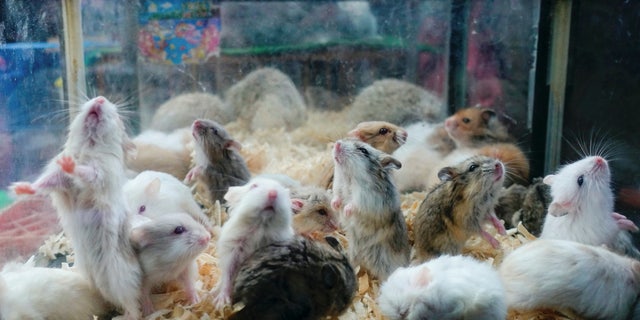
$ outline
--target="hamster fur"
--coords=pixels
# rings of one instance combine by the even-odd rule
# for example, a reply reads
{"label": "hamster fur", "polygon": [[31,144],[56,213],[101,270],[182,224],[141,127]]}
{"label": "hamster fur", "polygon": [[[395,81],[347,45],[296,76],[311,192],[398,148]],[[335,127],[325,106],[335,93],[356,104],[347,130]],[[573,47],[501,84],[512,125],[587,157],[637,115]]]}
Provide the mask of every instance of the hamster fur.
{"label": "hamster fur", "polygon": [[382,313],[390,319],[484,319],[488,320],[505,319],[507,315],[507,307],[504,287],[496,270],[486,263],[478,261],[470,257],[445,255],[416,266],[399,268],[381,285],[379,296],[377,300]]}
{"label": "hamster fur", "polygon": [[189,128],[176,129],[170,133],[151,130],[146,130],[131,140],[136,145],[137,153],[135,158],[128,158],[126,162],[128,168],[136,173],[148,170],[159,171],[168,173],[179,179],[183,179],[189,171],[189,167],[191,163],[191,137]]}
{"label": "hamster fur", "polygon": [[406,223],[400,207],[399,195],[391,178],[391,170],[402,166],[397,160],[363,142],[356,140],[343,139],[336,142],[333,151],[335,167],[332,207],[341,211],[340,221],[349,242],[348,252],[350,257],[355,265],[359,264],[381,280],[386,279],[392,271],[401,266],[408,265],[410,249]]}
{"label": "hamster fur", "polygon": [[526,244],[507,255],[500,266],[499,271],[506,289],[508,306],[513,309],[528,310],[540,308],[571,309],[580,316],[589,319],[627,319],[634,305],[637,301],[640,290],[640,262],[614,253],[600,246],[591,246],[572,241],[539,239]]}
{"label": "hamster fur", "polygon": [[339,227],[337,212],[331,206],[331,200],[327,191],[318,187],[306,186],[291,189],[292,208],[294,213],[293,220],[293,228],[296,233],[308,237],[312,237],[316,233],[326,234],[335,231]]}
{"label": "hamster fur", "polygon": [[270,179],[254,178],[244,185],[231,187],[225,195],[225,200],[234,204],[231,210],[229,219],[223,226],[217,244],[217,249],[221,274],[220,278],[213,291],[215,298],[214,302],[219,309],[231,302],[231,297],[234,281],[240,266],[256,249],[278,241],[284,241],[290,239],[295,235],[292,226],[292,213],[289,191],[276,181]]}
{"label": "hamster fur", "polygon": [[431,257],[443,254],[459,254],[465,242],[471,235],[480,234],[495,248],[499,247],[499,242],[488,233],[482,229],[482,224],[488,220],[492,222],[501,234],[505,234],[504,226],[497,220],[494,209],[504,177],[504,167],[500,161],[482,156],[476,156],[467,159],[454,167],[447,167],[440,170],[439,175],[442,181],[430,191],[422,202],[414,220],[415,256],[420,263]]}
{"label": "hamster fur", "polygon": [[195,290],[194,283],[198,275],[196,257],[207,248],[210,238],[209,232],[189,215],[185,213],[166,213],[148,220],[132,229],[130,237],[138,256],[144,273],[142,289],[142,307],[144,316],[153,312],[153,305],[150,298],[151,290],[155,287],[173,280],[181,282],[187,296],[188,302],[192,304],[198,302],[199,298]]}

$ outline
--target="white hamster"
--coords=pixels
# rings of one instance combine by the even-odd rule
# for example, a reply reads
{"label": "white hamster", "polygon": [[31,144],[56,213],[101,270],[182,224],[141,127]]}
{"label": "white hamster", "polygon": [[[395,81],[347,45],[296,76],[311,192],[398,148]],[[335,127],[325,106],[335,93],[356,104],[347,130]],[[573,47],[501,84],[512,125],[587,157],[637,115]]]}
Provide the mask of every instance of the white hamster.
{"label": "white hamster", "polygon": [[54,268],[38,268],[15,263],[6,264],[0,275],[0,318],[4,320],[35,319],[66,320],[83,320],[88,319],[95,315],[104,315],[110,310],[110,306],[86,278],[79,273],[72,270],[66,270]]}
{"label": "white hamster", "polygon": [[526,310],[540,308],[571,309],[582,317],[590,319],[626,319],[637,300],[640,289],[640,262],[612,252],[600,246],[590,246],[572,241],[539,239],[524,245],[506,256],[499,269],[507,294],[507,302],[510,308]]}
{"label": "white hamster", "polygon": [[294,234],[292,226],[292,213],[289,191],[278,182],[271,179],[253,178],[246,185],[229,187],[224,199],[233,204],[229,219],[223,226],[217,244],[217,250],[221,275],[220,279],[213,291],[215,298],[215,303],[219,309],[230,303],[234,280],[241,264],[257,249],[277,241],[283,241],[293,238]]}
{"label": "white hamster", "polygon": [[478,261],[470,257],[445,255],[416,266],[398,268],[381,286],[378,301],[381,310],[384,315],[391,319],[485,319],[490,320],[506,318],[507,310],[504,287],[496,270],[486,263]]}
{"label": "white hamster", "polygon": [[590,156],[562,167],[556,174],[546,176],[543,181],[551,187],[552,201],[549,206],[540,238],[570,240],[591,245],[605,245],[621,253],[640,258],[640,253],[632,244],[630,234],[618,225],[618,219],[614,217],[614,197],[610,186],[611,180],[610,170],[607,161],[599,156]]}
{"label": "white hamster", "polygon": [[123,188],[129,207],[134,213],[141,214],[148,217],[153,218],[159,217],[167,213],[184,212],[188,214],[195,220],[203,225],[207,230],[211,231],[212,227],[210,219],[205,215],[200,207],[193,197],[190,188],[175,177],[166,173],[155,171],[143,171],[134,178],[126,182]]}
{"label": "white hamster", "polygon": [[195,290],[194,283],[198,275],[196,257],[207,248],[210,238],[210,233],[190,216],[184,213],[167,213],[144,222],[132,229],[130,238],[137,252],[144,273],[142,289],[142,304],[143,314],[147,315],[153,312],[153,306],[150,299],[151,291],[154,287],[173,280],[180,281],[186,293],[190,304],[197,303],[199,298]]}

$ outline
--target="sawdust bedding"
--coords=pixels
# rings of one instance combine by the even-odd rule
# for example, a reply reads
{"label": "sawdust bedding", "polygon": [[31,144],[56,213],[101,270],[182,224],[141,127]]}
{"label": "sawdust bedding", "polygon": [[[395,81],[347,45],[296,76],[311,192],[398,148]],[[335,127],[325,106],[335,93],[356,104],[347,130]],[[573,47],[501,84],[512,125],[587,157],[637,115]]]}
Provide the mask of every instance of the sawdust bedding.
{"label": "sawdust bedding", "polygon": [[[346,121],[344,115],[339,112],[329,112],[311,111],[305,125],[287,133],[282,129],[275,129],[249,132],[239,123],[230,123],[224,126],[243,147],[241,151],[252,173],[283,173],[306,184],[310,184],[319,181],[322,167],[331,161],[330,152],[331,142],[340,138],[355,125]],[[224,319],[234,311],[232,307],[227,307],[223,310],[217,310],[208,296],[208,292],[214,287],[220,275],[215,245],[215,234],[207,250],[198,256],[199,276],[196,286],[202,299],[196,305],[186,305],[186,297],[180,287],[171,284],[159,289],[152,299],[157,311],[146,319]],[[500,250],[493,249],[482,237],[472,237],[466,244],[462,253],[498,266],[505,255],[524,243],[536,239],[522,225],[508,231],[506,236],[499,235],[489,224],[485,228],[501,242]],[[356,266],[359,284],[356,296],[348,310],[336,319],[384,319],[375,301],[381,284],[377,279],[373,279],[363,270]],[[410,242],[413,242],[412,222],[420,204],[426,195],[425,191],[401,194],[402,208],[408,226]],[[579,319],[569,314],[551,310],[538,310],[527,312],[509,310],[508,319]],[[46,241],[40,249],[41,253],[53,258],[60,253],[70,253],[68,244],[62,235],[57,235]],[[197,184],[194,189],[196,199],[205,205],[205,209],[214,222],[219,226],[225,218],[225,214],[219,203],[209,203],[201,197]],[[336,231],[333,235],[348,246],[345,236]]]}

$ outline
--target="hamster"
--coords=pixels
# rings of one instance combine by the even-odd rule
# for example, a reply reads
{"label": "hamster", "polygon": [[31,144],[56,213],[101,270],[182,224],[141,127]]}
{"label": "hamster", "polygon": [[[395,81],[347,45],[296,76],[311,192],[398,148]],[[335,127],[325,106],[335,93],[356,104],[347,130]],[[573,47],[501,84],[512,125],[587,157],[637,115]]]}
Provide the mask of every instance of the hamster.
{"label": "hamster", "polygon": [[581,317],[588,319],[628,319],[631,310],[637,301],[640,290],[640,262],[609,251],[603,247],[586,245],[572,241],[539,239],[526,244],[507,255],[498,270],[503,280],[507,295],[507,303],[510,308],[526,310],[541,308],[571,309]]}
{"label": "hamster", "polygon": [[347,109],[347,117],[356,123],[364,121],[380,120],[404,126],[418,121],[437,122],[443,120],[444,102],[434,94],[414,84],[404,81],[396,79],[383,79],[374,82],[369,86],[363,89],[355,98],[353,102]]}
{"label": "hamster", "polygon": [[[391,154],[405,143],[408,137],[407,132],[400,127],[388,122],[382,121],[368,121],[360,123],[353,129],[347,133],[347,138],[352,138],[360,140],[385,153]],[[325,171],[322,178],[321,186],[327,189],[331,189],[333,184],[333,173],[334,169],[333,162],[330,162],[324,169]]]}
{"label": "hamster", "polygon": [[245,124],[252,130],[275,128],[284,128],[288,130],[294,129],[305,123],[307,116],[307,109],[302,96],[291,79],[284,73],[274,68],[261,68],[251,72],[238,82],[228,89],[225,95],[226,100],[234,111],[239,121]]}
{"label": "hamster", "polygon": [[324,234],[330,233],[338,229],[338,219],[337,214],[331,206],[331,200],[328,192],[320,188],[308,186],[309,187],[300,187],[291,189],[291,195],[293,214],[293,227],[295,232],[306,237],[313,237],[313,234],[317,232]]}
{"label": "hamster", "polygon": [[231,316],[230,319],[320,319],[328,316],[336,317],[345,311],[349,306],[356,293],[357,284],[356,275],[346,256],[342,253],[339,243],[335,238],[327,237],[327,240],[334,248],[320,242],[307,239],[303,237],[297,237],[286,241],[274,243],[257,251],[242,265],[235,282],[232,299],[234,303],[243,302],[244,308]]}
{"label": "hamster", "polygon": [[193,219],[203,225],[207,230],[211,231],[212,227],[210,219],[205,215],[200,207],[193,197],[190,189],[179,180],[170,174],[154,171],[145,171],[140,173],[133,179],[126,182],[123,189],[129,208],[136,214],[140,214],[152,218],[160,217],[168,213],[180,212],[184,212],[191,216]]}
{"label": "hamster", "polygon": [[551,239],[571,240],[590,245],[605,245],[618,252],[640,258],[640,253],[632,244],[630,234],[618,225],[618,220],[614,216],[614,197],[610,186],[611,176],[608,163],[602,156],[589,156],[562,167],[557,173],[545,176],[543,182],[551,187],[552,201],[549,205],[547,213],[540,238]]}
{"label": "hamster", "polygon": [[234,204],[230,212],[230,218],[222,227],[217,244],[217,251],[219,259],[219,267],[221,271],[220,279],[213,290],[215,297],[214,302],[219,309],[230,302],[235,278],[242,263],[257,249],[278,241],[283,241],[293,238],[292,217],[291,203],[289,191],[276,181],[269,179],[255,178],[242,186],[229,187],[228,191],[225,195],[225,199],[230,203]]}
{"label": "hamster", "polygon": [[344,139],[336,142],[333,149],[335,168],[332,206],[337,210],[341,211],[340,221],[349,242],[348,252],[352,262],[365,268],[373,275],[382,280],[386,279],[392,271],[401,266],[407,265],[409,261],[410,248],[406,223],[400,207],[399,195],[391,178],[391,170],[401,166],[400,162],[389,155],[382,152],[361,141]]}
{"label": "hamster", "polygon": [[173,280],[181,282],[187,296],[188,302],[192,304],[199,302],[199,298],[195,290],[194,283],[198,277],[196,257],[207,248],[210,238],[209,232],[199,223],[194,220],[191,216],[184,213],[167,213],[161,216],[155,217],[131,229],[130,239],[137,252],[144,275],[142,289],[142,303],[143,315],[150,315],[154,309],[150,297],[152,288]]}
{"label": "hamster", "polygon": [[168,173],[179,179],[183,179],[188,172],[191,162],[191,153],[189,145],[192,140],[189,128],[181,128],[168,133],[152,130],[146,130],[139,135],[132,139],[137,151],[135,157],[126,159],[127,168],[137,173],[147,170],[158,171]]}
{"label": "hamster", "polygon": [[235,141],[223,127],[215,121],[203,119],[198,119],[193,122],[192,127],[192,132],[195,142],[195,167],[191,169],[185,178],[185,183],[189,183],[199,178],[209,190],[211,203],[215,203],[216,199],[222,201],[225,194],[230,186],[237,186],[245,184],[252,177],[245,161],[239,152],[241,146],[239,142]]}
{"label": "hamster", "polygon": [[90,281],[108,301],[125,310],[125,318],[134,319],[140,318],[140,307],[139,302],[142,273],[139,263],[129,239],[130,226],[126,203],[122,189],[126,179],[125,175],[124,158],[134,147],[126,134],[124,124],[119,116],[117,106],[100,95],[82,105],[79,113],[70,124],[68,137],[63,150],[47,167],[33,184],[21,183],[14,185],[13,189],[17,194],[26,193],[50,193],[54,204],[58,210],[64,231],[70,238],[75,255],[75,265]]}
{"label": "hamster", "polygon": [[424,261],[431,257],[443,254],[459,254],[467,239],[474,234],[479,234],[495,248],[499,248],[499,242],[492,236],[482,229],[482,224],[489,219],[501,234],[506,234],[504,227],[495,215],[494,210],[504,178],[504,166],[499,160],[481,156],[474,156],[453,167],[444,167],[438,174],[442,182],[430,191],[422,202],[416,214],[413,227],[415,236],[414,248],[417,260]]}
{"label": "hamster", "polygon": [[444,127],[449,136],[455,143],[458,148],[463,147],[477,147],[492,143],[512,141],[507,128],[499,119],[495,111],[489,108],[475,107],[470,107],[459,110],[444,121]]}
{"label": "hamster", "polygon": [[504,287],[497,271],[488,264],[466,256],[452,256],[444,255],[417,266],[398,268],[380,288],[379,296],[377,300],[382,313],[390,319],[484,319],[488,320],[505,319],[507,315],[507,307]]}
{"label": "hamster", "polygon": [[85,277],[79,273],[72,270],[66,270],[54,268],[45,268],[28,266],[16,263],[10,263],[5,266],[0,274],[0,317],[4,320],[37,319],[66,320],[84,320],[93,318],[93,315],[102,316],[107,314],[111,307]]}
{"label": "hamster", "polygon": [[550,193],[550,187],[543,183],[543,178],[534,178],[531,185],[527,189],[521,204],[521,208],[514,213],[511,219],[512,226],[516,227],[520,221],[530,233],[536,236],[540,236],[544,222],[547,209],[552,200]]}
{"label": "hamster", "polygon": [[171,98],[158,107],[151,121],[149,129],[166,132],[170,132],[177,129],[190,126],[194,120],[201,118],[210,119],[222,124],[226,124],[234,119],[234,113],[230,106],[224,102],[216,95],[203,92],[192,92],[190,93],[184,93]]}

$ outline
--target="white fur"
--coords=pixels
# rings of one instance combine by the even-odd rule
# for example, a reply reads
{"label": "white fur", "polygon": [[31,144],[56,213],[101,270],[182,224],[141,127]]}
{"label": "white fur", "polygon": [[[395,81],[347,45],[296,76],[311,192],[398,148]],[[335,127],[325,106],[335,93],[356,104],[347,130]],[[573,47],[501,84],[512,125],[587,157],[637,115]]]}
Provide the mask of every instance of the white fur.
{"label": "white fur", "polygon": [[126,182],[123,188],[127,203],[132,212],[153,218],[162,216],[168,213],[185,212],[208,229],[212,229],[210,220],[202,211],[200,207],[193,197],[190,188],[173,176],[166,173],[155,171],[143,171],[134,178]]}
{"label": "white fur", "polygon": [[83,320],[92,318],[92,315],[104,315],[108,310],[108,305],[97,290],[93,289],[89,281],[79,273],[69,270],[49,268],[37,268],[15,264],[8,264],[0,274],[0,317],[4,320],[37,319],[56,319]]}
{"label": "white fur", "polygon": [[489,264],[481,262],[469,257],[459,256],[442,256],[417,266],[397,269],[381,287],[378,301],[382,314],[392,319],[506,319],[507,309],[503,285],[497,272]]}
{"label": "white fur", "polygon": [[602,247],[586,245],[571,241],[539,239],[518,248],[506,257],[499,269],[506,288],[508,306],[517,309],[553,308],[560,309],[567,308],[572,309],[581,316],[590,319],[626,319],[640,291],[640,262],[611,252]]}
{"label": "white fur", "polygon": [[[230,296],[234,280],[241,263],[257,249],[275,242],[287,240],[293,238],[292,217],[293,215],[289,193],[279,182],[271,179],[253,178],[245,186],[230,187],[225,198],[234,205],[231,210],[229,219],[223,226],[217,244],[217,251],[219,259],[219,266],[222,274],[214,290],[217,294],[216,303],[219,307],[230,302]],[[277,197],[269,204],[268,196],[269,192],[275,192]],[[231,194],[233,199],[229,200]]]}
{"label": "white fur", "polygon": [[427,187],[426,183],[432,175],[437,177],[437,171],[434,166],[442,159],[441,153],[434,149],[428,142],[428,138],[434,131],[436,125],[425,122],[420,122],[409,125],[405,128],[408,134],[406,143],[396,150],[392,155],[403,164],[401,168],[394,172],[393,176],[399,191],[419,190],[423,190]]}
{"label": "white fur", "polygon": [[184,152],[191,138],[190,132],[192,131],[188,127],[186,128],[176,129],[170,133],[154,130],[146,130],[142,132],[131,141],[137,144],[146,144],[155,145],[159,147],[178,152]]}

